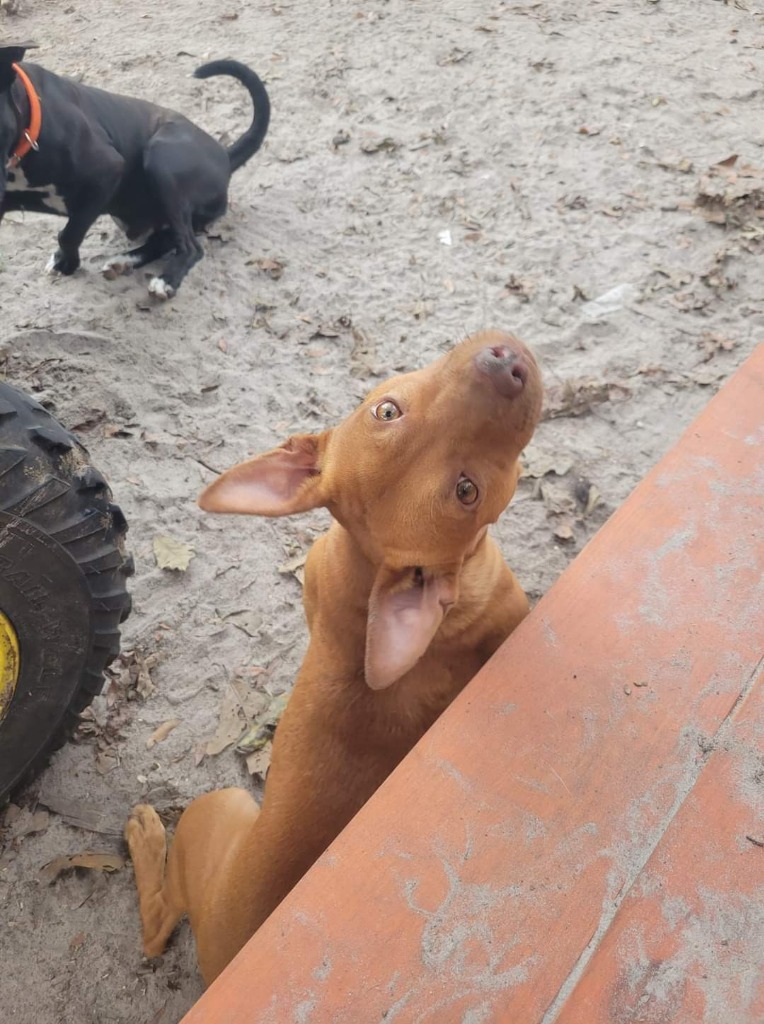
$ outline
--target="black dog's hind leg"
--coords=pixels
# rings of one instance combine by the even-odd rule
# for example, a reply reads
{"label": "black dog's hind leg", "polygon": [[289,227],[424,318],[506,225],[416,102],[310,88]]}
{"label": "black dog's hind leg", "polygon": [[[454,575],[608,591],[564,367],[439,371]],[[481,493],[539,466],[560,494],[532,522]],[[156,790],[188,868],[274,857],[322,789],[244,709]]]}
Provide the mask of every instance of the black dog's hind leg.
{"label": "black dog's hind leg", "polygon": [[175,294],[186,275],[205,254],[194,232],[225,211],[229,169],[228,156],[219,145],[201,154],[197,135],[189,135],[186,127],[179,124],[165,124],[159,128],[146,147],[144,158],[144,171],[149,181],[155,202],[161,213],[161,221],[169,227],[173,236],[173,252],[166,260],[160,272],[149,284],[149,293],[165,300]]}
{"label": "black dog's hind leg", "polygon": [[165,299],[172,297],[189,271],[205,254],[194,234],[190,213],[182,212],[172,227],[175,237],[175,245],[174,252],[165,263],[160,273],[149,282],[149,292],[158,298]]}
{"label": "black dog's hind leg", "polygon": [[121,275],[142,267],[160,258],[175,248],[175,240],[173,232],[167,227],[154,232],[141,246],[109,259],[102,268],[102,273],[106,279],[112,280]]}
{"label": "black dog's hind leg", "polygon": [[83,184],[76,194],[67,198],[68,220],[58,236],[58,248],[49,260],[46,270],[50,273],[73,274],[80,265],[79,249],[88,231],[98,217],[103,211],[119,185],[124,165],[123,159],[116,151],[110,150],[106,154],[98,153],[98,177]]}

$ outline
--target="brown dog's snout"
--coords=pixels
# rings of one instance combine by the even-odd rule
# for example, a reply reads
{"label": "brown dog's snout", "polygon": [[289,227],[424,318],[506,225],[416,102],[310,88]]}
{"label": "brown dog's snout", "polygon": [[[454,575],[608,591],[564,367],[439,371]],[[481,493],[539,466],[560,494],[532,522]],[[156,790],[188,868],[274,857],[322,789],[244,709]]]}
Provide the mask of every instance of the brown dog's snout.
{"label": "brown dog's snout", "polygon": [[521,394],[528,378],[528,367],[522,356],[506,344],[486,347],[474,357],[474,362],[477,369],[489,377],[499,393],[511,399]]}

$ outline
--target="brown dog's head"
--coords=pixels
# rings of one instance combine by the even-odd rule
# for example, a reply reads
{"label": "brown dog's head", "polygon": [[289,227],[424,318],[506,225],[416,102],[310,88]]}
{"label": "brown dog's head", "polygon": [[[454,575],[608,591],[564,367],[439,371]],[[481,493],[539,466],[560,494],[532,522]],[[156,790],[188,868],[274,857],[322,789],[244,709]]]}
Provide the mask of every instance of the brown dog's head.
{"label": "brown dog's head", "polygon": [[390,685],[412,667],[428,647],[447,611],[457,600],[461,566],[509,503],[519,475],[518,456],[530,440],[540,415],[543,391],[540,373],[531,352],[514,337],[495,330],[475,335],[426,368],[394,378],[375,389],[343,423],[319,435],[294,435],[281,447],[229,469],[204,491],[198,502],[205,511],[280,516],[324,505],[347,530],[378,571],[369,602],[365,680],[375,689]]}

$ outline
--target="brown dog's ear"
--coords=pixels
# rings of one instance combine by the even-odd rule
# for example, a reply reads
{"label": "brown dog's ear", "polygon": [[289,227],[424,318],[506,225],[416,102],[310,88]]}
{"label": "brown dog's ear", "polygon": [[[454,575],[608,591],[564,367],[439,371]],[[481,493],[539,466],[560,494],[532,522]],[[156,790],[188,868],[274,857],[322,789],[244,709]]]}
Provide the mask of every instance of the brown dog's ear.
{"label": "brown dog's ear", "polygon": [[199,496],[198,503],[205,512],[234,513],[267,516],[284,516],[324,505],[319,464],[320,455],[326,435],[295,435],[280,447],[246,461],[224,472]]}
{"label": "brown dog's ear", "polygon": [[456,572],[440,573],[423,570],[390,570],[383,566],[378,572],[369,600],[365,660],[365,678],[368,686],[375,690],[383,689],[393,684],[414,666],[427,650],[443,620],[445,613],[458,597],[458,576]]}

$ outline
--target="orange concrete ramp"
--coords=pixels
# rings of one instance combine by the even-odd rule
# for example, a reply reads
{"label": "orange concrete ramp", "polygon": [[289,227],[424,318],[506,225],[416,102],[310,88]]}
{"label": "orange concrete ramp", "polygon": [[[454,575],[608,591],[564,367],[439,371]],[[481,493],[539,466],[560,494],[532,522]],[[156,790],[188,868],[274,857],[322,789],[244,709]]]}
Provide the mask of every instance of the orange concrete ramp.
{"label": "orange concrete ramp", "polygon": [[586,549],[187,1016],[184,1024],[490,1024],[496,1022],[759,1024],[764,1020],[764,502],[764,345],[760,347]]}

